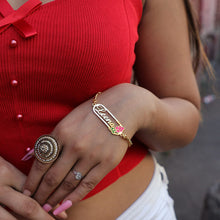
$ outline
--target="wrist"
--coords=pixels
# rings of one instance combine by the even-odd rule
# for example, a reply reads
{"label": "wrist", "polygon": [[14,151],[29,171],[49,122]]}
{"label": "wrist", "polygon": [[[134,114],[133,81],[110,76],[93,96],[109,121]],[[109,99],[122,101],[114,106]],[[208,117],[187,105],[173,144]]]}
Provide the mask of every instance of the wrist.
{"label": "wrist", "polygon": [[98,103],[105,105],[117,118],[125,128],[127,133],[130,138],[138,131],[143,128],[149,125],[153,117],[155,110],[155,104],[154,106],[155,99],[151,93],[147,90],[138,86],[132,84],[124,83],[125,84],[120,84],[109,89],[105,91],[99,96]]}

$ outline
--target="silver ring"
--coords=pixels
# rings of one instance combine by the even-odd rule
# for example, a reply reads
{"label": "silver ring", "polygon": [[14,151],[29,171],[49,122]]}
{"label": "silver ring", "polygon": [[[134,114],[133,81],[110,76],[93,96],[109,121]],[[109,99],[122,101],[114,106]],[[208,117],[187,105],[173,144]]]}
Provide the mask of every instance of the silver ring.
{"label": "silver ring", "polygon": [[73,170],[73,174],[74,174],[76,180],[81,180],[82,178],[82,174],[80,172]]}
{"label": "silver ring", "polygon": [[34,149],[34,153],[37,160],[43,163],[50,163],[54,162],[57,158],[59,153],[59,146],[56,140],[52,136],[46,135],[42,135],[44,136],[39,137],[35,144]]}

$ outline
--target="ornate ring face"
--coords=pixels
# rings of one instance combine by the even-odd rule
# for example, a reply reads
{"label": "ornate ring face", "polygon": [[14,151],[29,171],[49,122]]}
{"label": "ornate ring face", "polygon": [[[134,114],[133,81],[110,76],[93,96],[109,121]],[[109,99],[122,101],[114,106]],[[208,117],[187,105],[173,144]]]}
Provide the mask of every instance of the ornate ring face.
{"label": "ornate ring face", "polygon": [[48,135],[44,135],[40,137],[39,137],[35,144],[34,151],[35,156],[37,159],[39,161],[43,163],[51,163],[57,159],[59,152],[59,147],[57,141],[52,137]]}

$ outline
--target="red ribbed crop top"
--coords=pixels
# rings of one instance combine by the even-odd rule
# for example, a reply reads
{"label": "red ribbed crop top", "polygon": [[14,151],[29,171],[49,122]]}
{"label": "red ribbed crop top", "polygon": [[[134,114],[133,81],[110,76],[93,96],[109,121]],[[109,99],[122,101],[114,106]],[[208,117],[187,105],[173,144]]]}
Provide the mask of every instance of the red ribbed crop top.
{"label": "red ribbed crop top", "polygon": [[[130,82],[133,64],[135,59],[134,47],[138,38],[137,29],[142,13],[142,5],[141,0],[82,0],[78,1],[68,0],[58,0],[42,5],[39,0],[29,0],[15,12],[5,0],[0,0],[0,155],[27,175],[33,160],[22,162],[21,158],[25,155],[28,148],[32,148],[37,138],[43,134],[47,134],[51,132],[58,122],[78,105],[92,97],[96,92],[105,90],[117,84]],[[87,197],[91,196],[103,189],[133,168],[143,159],[147,152],[147,148],[136,142],[127,152],[120,164],[105,177]]]}

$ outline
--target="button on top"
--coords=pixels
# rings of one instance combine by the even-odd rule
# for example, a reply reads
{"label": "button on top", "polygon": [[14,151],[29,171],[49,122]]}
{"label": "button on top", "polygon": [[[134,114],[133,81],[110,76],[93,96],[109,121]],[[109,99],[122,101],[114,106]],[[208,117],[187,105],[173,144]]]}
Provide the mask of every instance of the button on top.
{"label": "button on top", "polygon": [[16,87],[18,85],[18,81],[14,79],[15,80],[11,80],[11,82],[10,82],[12,86]]}
{"label": "button on top", "polygon": [[21,114],[17,114],[16,117],[17,120],[22,120],[23,119],[23,115]]}
{"label": "button on top", "polygon": [[28,147],[26,148],[26,152],[28,152],[32,149],[29,147]]}
{"label": "button on top", "polygon": [[13,48],[17,47],[17,41],[13,39],[13,40],[10,41],[10,47]]}

